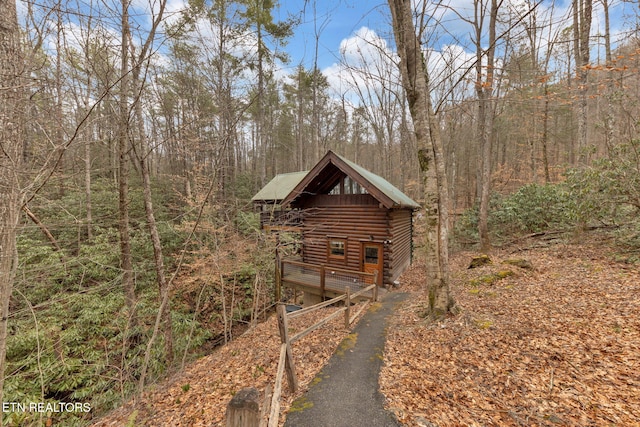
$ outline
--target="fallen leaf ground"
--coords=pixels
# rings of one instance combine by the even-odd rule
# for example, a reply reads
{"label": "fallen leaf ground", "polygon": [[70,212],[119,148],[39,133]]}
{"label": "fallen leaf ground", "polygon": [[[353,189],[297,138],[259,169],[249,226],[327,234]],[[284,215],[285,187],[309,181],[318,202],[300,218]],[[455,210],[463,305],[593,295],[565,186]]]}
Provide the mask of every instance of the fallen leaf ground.
{"label": "fallen leaf ground", "polygon": [[[186,367],[184,371],[164,382],[155,385],[138,401],[129,403],[96,421],[93,425],[103,427],[142,426],[165,427],[200,427],[223,426],[226,407],[233,395],[244,387],[256,387],[263,397],[267,385],[274,386],[280,347],[280,340],[276,318],[272,316],[266,321],[261,323],[226,345]],[[297,393],[290,393],[285,379],[283,383],[283,397],[281,403],[281,414],[285,413],[295,399],[303,394],[309,384],[324,365],[343,339],[349,335],[350,330],[344,328],[344,317],[340,315],[322,327],[293,344],[293,353],[300,387]],[[337,308],[327,308],[290,320],[289,325],[290,334],[295,334],[332,313]],[[284,414],[279,420],[284,423]]]}
{"label": "fallen leaf ground", "polygon": [[[436,324],[429,324],[419,315],[424,308],[422,285],[425,279],[418,264],[402,276],[402,290],[415,293],[392,319],[380,383],[390,408],[404,424],[411,426],[640,426],[640,271],[638,267],[614,262],[606,243],[587,243],[559,244],[512,253],[518,248],[492,254],[493,265],[467,270],[473,252],[458,253],[452,259],[452,292],[461,310],[461,314]],[[221,348],[190,365],[182,372],[150,389],[140,401],[126,405],[96,422],[95,426],[223,426],[226,406],[233,394],[244,387],[252,386],[263,392],[268,384],[273,385],[277,362],[279,339],[276,322],[273,317]],[[348,333],[339,317],[296,343],[294,353],[301,389],[296,395],[288,392],[285,382],[280,422],[294,399],[298,398]],[[331,308],[296,320],[290,324],[293,331],[299,331],[330,313]],[[502,263],[509,258],[523,258],[531,262],[533,270]],[[489,285],[487,277],[502,277]]]}
{"label": "fallen leaf ground", "polygon": [[[439,323],[428,324],[420,315],[424,306],[420,284],[424,282],[420,269],[414,266],[403,278],[409,288],[413,288],[417,296],[398,312],[389,331],[385,361],[380,381],[382,391],[387,397],[389,407],[405,425],[417,426],[640,426],[640,271],[638,267],[615,262],[606,244],[597,239],[588,243],[558,244],[527,250],[497,252],[492,254],[493,264],[475,269],[467,269],[474,253],[459,253],[452,260],[452,292],[462,312]],[[502,263],[515,257],[531,261],[533,270]],[[489,277],[503,277],[488,284]]]}

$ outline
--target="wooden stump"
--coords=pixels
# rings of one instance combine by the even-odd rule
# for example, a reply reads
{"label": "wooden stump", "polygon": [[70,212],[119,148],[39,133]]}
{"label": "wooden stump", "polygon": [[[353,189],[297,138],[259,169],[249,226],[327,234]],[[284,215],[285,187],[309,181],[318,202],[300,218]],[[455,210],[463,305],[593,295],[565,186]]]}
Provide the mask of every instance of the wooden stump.
{"label": "wooden stump", "polygon": [[227,406],[226,417],[226,427],[258,427],[260,423],[260,394],[258,390],[254,388],[244,388],[235,394]]}

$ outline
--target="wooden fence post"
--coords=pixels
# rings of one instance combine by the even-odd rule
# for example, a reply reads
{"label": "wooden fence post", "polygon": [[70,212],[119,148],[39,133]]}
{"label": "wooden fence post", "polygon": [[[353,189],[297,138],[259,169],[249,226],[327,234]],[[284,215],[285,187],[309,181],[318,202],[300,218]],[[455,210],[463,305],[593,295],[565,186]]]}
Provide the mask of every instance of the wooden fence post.
{"label": "wooden fence post", "polygon": [[325,266],[323,263],[320,267],[320,285],[321,297],[321,301],[323,301],[325,297]]}
{"label": "wooden fence post", "polygon": [[286,309],[285,304],[279,303],[276,310],[277,312],[278,323],[280,334],[282,344],[286,344],[286,352],[285,365],[289,387],[292,393],[298,390],[298,384],[293,357],[292,349],[288,334],[288,323],[286,313]]}
{"label": "wooden fence post", "polygon": [[373,289],[373,302],[376,302],[378,298],[378,287],[377,282],[378,270],[374,271],[374,285],[375,285]]}
{"label": "wooden fence post", "polygon": [[235,394],[227,406],[226,415],[226,427],[258,427],[260,423],[261,412],[260,409],[260,394],[258,390],[254,388],[244,388]]}
{"label": "wooden fence post", "polygon": [[282,270],[283,266],[278,252],[276,252],[275,269],[275,298],[276,302],[280,302],[282,293],[281,291],[282,283]]}
{"label": "wooden fence post", "polygon": [[270,384],[266,386],[264,396],[263,402],[260,415],[260,420],[259,427],[267,427],[268,425],[271,406],[272,392],[272,388]]}
{"label": "wooden fence post", "polygon": [[350,323],[351,303],[350,287],[348,285],[345,290],[346,295],[345,306],[345,328],[349,329]]}

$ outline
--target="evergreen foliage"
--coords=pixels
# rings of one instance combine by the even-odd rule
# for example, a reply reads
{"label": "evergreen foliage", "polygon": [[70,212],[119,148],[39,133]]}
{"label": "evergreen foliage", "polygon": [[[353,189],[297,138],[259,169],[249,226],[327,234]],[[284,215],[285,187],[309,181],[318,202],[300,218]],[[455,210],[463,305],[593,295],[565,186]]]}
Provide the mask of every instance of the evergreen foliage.
{"label": "evergreen foliage", "polygon": [[[498,243],[524,234],[542,232],[552,230],[570,230],[581,231],[588,228],[603,227],[610,227],[615,230],[613,234],[621,246],[625,248],[627,255],[625,259],[635,262],[640,258],[640,222],[638,214],[640,210],[640,144],[637,139],[627,144],[622,144],[613,148],[608,157],[594,161],[591,166],[569,169],[566,173],[566,180],[555,184],[527,184],[509,196],[493,195],[489,220],[493,239]],[[465,211],[456,224],[455,234],[460,242],[477,242],[477,207]]]}
{"label": "evergreen foliage", "polygon": [[[43,223],[55,225],[51,230],[63,249],[57,252],[44,238],[38,227],[28,226],[18,238],[20,260],[19,277],[11,303],[10,336],[8,342],[8,377],[5,383],[5,400],[13,402],[79,402],[91,405],[91,412],[32,413],[13,412],[2,415],[7,426],[41,426],[50,416],[54,424],[67,426],[86,425],[92,417],[114,408],[135,391],[136,383],[159,303],[151,245],[147,233],[141,195],[131,197],[131,236],[138,301],[137,310],[139,325],[133,330],[124,314],[124,297],[122,289],[117,226],[117,193],[111,182],[99,179],[93,187],[93,209],[101,224],[92,228],[92,237],[88,239],[75,219],[84,217],[81,191],[68,191],[57,199],[43,200],[31,205]],[[219,327],[221,304],[216,303],[220,291],[213,283],[199,282],[203,288],[201,305],[213,304],[211,311],[199,309],[191,293],[181,291],[179,278],[172,309],[175,360],[181,361],[184,354],[190,358],[207,351],[210,342],[216,342],[222,332]],[[199,256],[231,245],[237,246],[244,235],[254,241],[260,229],[257,214],[238,211],[235,215],[234,228],[227,231],[224,225],[229,214],[220,214],[208,209],[205,215],[213,226],[203,223],[195,235],[195,242],[186,248],[188,252],[182,271],[191,271]],[[243,322],[251,317],[257,276],[268,286],[273,286],[266,278],[272,267],[271,252],[255,250],[248,262],[242,258],[231,264],[224,277],[235,283],[231,322]],[[193,224],[186,207],[180,212],[157,200],[158,225],[166,256],[166,264],[172,272],[177,266],[176,262]],[[162,339],[155,346],[150,368],[150,378],[153,382],[177,367],[165,364]],[[128,340],[134,344],[126,348],[123,343]]]}

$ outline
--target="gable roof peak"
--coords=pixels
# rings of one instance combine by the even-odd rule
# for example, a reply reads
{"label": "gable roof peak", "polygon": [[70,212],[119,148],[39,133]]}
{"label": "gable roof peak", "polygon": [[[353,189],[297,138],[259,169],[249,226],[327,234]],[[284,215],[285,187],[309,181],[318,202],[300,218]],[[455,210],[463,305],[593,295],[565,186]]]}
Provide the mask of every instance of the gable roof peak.
{"label": "gable roof peak", "polygon": [[418,209],[420,205],[402,192],[385,179],[373,173],[340,155],[329,149],[325,155],[302,179],[289,193],[283,201],[284,206],[292,202],[302,194],[315,192],[310,187],[312,183],[317,182],[316,178],[331,164],[337,168],[356,182],[388,209],[395,208],[403,208]]}

